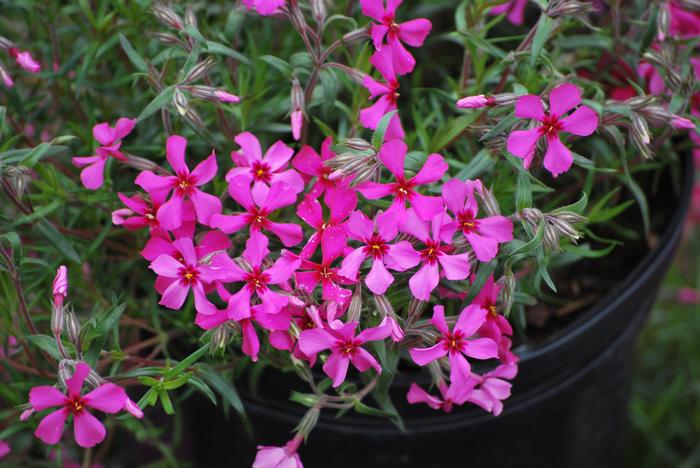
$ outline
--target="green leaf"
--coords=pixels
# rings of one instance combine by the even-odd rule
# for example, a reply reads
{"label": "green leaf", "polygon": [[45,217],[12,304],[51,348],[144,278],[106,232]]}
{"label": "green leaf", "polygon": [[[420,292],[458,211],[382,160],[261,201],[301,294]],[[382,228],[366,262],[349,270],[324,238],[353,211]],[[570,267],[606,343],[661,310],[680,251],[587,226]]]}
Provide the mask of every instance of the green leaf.
{"label": "green leaf", "polygon": [[195,367],[195,373],[205,382],[220,394],[224,402],[228,403],[237,413],[243,417],[245,417],[245,409],[241,400],[235,388],[232,383],[225,379],[220,372],[208,365],[200,363]]}
{"label": "green leaf", "polygon": [[127,55],[129,59],[138,71],[144,73],[148,73],[148,67],[146,62],[141,56],[133,47],[127,38],[121,33],[119,33],[119,40],[123,50]]}
{"label": "green leaf", "polygon": [[256,58],[270,65],[279,71],[286,76],[291,77],[293,69],[291,65],[285,61],[277,57],[269,55],[264,55]]}
{"label": "green leaf", "polygon": [[126,308],[126,304],[115,305],[99,318],[93,332],[94,337],[88,347],[85,355],[85,359],[91,366],[95,366],[104,347],[109,334],[115,329],[118,324],[120,318]]}
{"label": "green leaf", "polygon": [[162,90],[142,111],[140,115],[136,118],[140,122],[151,116],[151,115],[160,110],[170,103],[172,99],[175,92],[176,87],[173,85],[171,85]]}
{"label": "green leaf", "polygon": [[471,112],[469,113],[450,120],[447,124],[440,127],[434,133],[430,146],[432,152],[437,152],[441,150],[457,138],[472,124],[479,114],[478,112]]}
{"label": "green leaf", "polygon": [[235,59],[250,66],[252,62],[247,57],[240,53],[220,43],[212,41],[206,41],[206,47],[208,51],[214,53],[224,55]]}
{"label": "green leaf", "polygon": [[215,395],[210,386],[200,379],[191,375],[189,376],[188,384],[192,386],[205,395],[211,402],[215,406],[217,406],[217,400]]}
{"label": "green leaf", "polygon": [[55,338],[45,335],[27,335],[26,337],[29,342],[34,345],[40,348],[51,356],[58,361],[60,361],[64,358],[60,354]]}
{"label": "green leaf", "polygon": [[537,25],[537,29],[533,38],[532,43],[530,57],[530,66],[534,67],[535,63],[552,31],[554,24],[554,20],[545,13],[541,14]]}
{"label": "green leaf", "polygon": [[53,245],[59,253],[63,255],[63,257],[77,264],[81,263],[80,257],[74,248],[68,241],[50,222],[45,219],[41,219],[34,225],[34,229]]}
{"label": "green leaf", "polygon": [[372,137],[372,145],[378,152],[383,144],[386,131],[390,122],[393,117],[398,111],[394,110],[384,115],[380,121]]}
{"label": "green leaf", "polygon": [[517,212],[521,212],[523,209],[528,208],[532,206],[532,188],[531,184],[530,179],[526,174],[522,172],[518,172],[517,178],[516,193],[516,208]]}
{"label": "green leaf", "polygon": [[562,247],[564,251],[576,255],[587,258],[598,258],[603,257],[609,254],[616,246],[616,244],[609,245],[608,247],[598,250],[593,250],[585,246],[578,246],[571,244],[567,244]]}
{"label": "green leaf", "polygon": [[167,415],[171,415],[175,413],[174,406],[173,408],[172,402],[169,395],[167,391],[163,389],[158,389],[157,393],[163,407],[164,411]]}
{"label": "green leaf", "polygon": [[498,262],[495,259],[487,263],[480,263],[480,264],[475,277],[469,289],[469,294],[467,295],[462,303],[462,308],[470,304],[481,290],[486,283],[490,275],[494,272]]}
{"label": "green leaf", "polygon": [[206,354],[209,349],[209,343],[206,343],[197,350],[188,356],[167,372],[164,376],[167,379],[171,379],[177,377],[182,372],[197,361]]}

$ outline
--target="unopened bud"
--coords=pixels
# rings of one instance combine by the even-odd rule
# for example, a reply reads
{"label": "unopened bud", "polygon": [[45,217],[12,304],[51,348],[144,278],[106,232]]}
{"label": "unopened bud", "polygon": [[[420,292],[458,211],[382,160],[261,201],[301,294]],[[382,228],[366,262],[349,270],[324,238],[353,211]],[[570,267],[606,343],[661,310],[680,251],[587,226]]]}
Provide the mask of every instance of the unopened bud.
{"label": "unopened bud", "polygon": [[166,45],[173,45],[185,48],[185,43],[179,38],[172,33],[162,32],[156,32],[151,34],[152,36],[160,42]]}
{"label": "unopened bud", "polygon": [[489,216],[496,216],[500,215],[500,211],[498,203],[492,191],[481,184],[477,191],[483,203],[483,207]]}
{"label": "unopened bud", "polygon": [[671,125],[676,129],[695,129],[695,125],[690,119],[679,116],[675,116],[675,117],[671,119]]}
{"label": "unopened bud", "polygon": [[193,125],[199,128],[203,128],[204,124],[202,120],[195,110],[190,107],[188,107],[183,117],[189,122]]}
{"label": "unopened bud", "polygon": [[224,325],[220,325],[213,332],[210,344],[210,355],[218,351],[225,349],[228,343],[230,336],[230,332],[228,328]]}
{"label": "unopened bud", "polygon": [[362,306],[362,289],[361,282],[358,281],[356,288],[351,297],[347,312],[347,321],[359,321],[361,316]]}
{"label": "unopened bud", "polygon": [[516,281],[514,275],[509,271],[505,274],[502,291],[503,297],[503,307],[504,315],[508,316],[514,302],[514,298],[516,289]]}
{"label": "unopened bud", "polygon": [[55,307],[60,308],[62,307],[68,291],[68,285],[67,270],[66,266],[62,265],[57,269],[57,272],[52,284],[52,288],[53,300]]}
{"label": "unopened bud", "polygon": [[152,8],[154,14],[158,21],[166,26],[174,29],[179,30],[183,29],[183,22],[181,18],[174,12],[170,6],[165,4],[161,2],[156,2]]}
{"label": "unopened bud", "polygon": [[72,343],[78,345],[81,328],[80,323],[76,316],[74,312],[70,312],[66,314],[66,329],[69,338]]}
{"label": "unopened bud", "polygon": [[198,81],[206,77],[209,73],[212,67],[216,64],[216,60],[212,57],[207,57],[206,59],[194,65],[184,79],[182,83],[189,83]]}
{"label": "unopened bud", "polygon": [[52,332],[58,340],[64,328],[64,319],[65,315],[62,305],[55,305],[52,307],[51,324],[51,328]]}
{"label": "unopened bud", "polygon": [[133,401],[127,397],[124,404],[123,410],[127,412],[137,419],[143,419],[144,414],[141,408]]}
{"label": "unopened bud", "polygon": [[14,82],[11,76],[2,63],[0,61],[0,79],[5,87],[10,88],[14,87]]}
{"label": "unopened bud", "polygon": [[30,407],[22,411],[19,417],[20,421],[24,422],[28,420],[33,415],[35,411],[33,407],[30,406]]}
{"label": "unopened bud", "polygon": [[185,24],[193,26],[196,28],[197,26],[197,21],[196,16],[193,9],[191,5],[187,5],[186,9],[185,18]]}
{"label": "unopened bud", "polygon": [[659,6],[657,17],[657,37],[659,41],[663,42],[668,34],[670,21],[670,17],[669,6],[667,2],[662,2]]}
{"label": "unopened bud", "polygon": [[320,25],[324,23],[327,16],[327,9],[325,0],[310,0],[310,4],[313,17],[316,23]]}
{"label": "unopened bud", "polygon": [[575,16],[579,17],[590,13],[595,12],[595,8],[594,2],[581,2],[569,0],[566,0],[556,3],[556,6],[548,8],[546,14],[551,17]]}
{"label": "unopened bud", "polygon": [[3,51],[8,51],[10,48],[15,47],[14,43],[8,39],[4,37],[0,36],[0,49],[5,50]]}
{"label": "unopened bud", "polygon": [[85,382],[88,386],[92,388],[96,388],[105,383],[105,380],[98,374],[92,369],[91,369],[86,377]]}
{"label": "unopened bud", "polygon": [[29,169],[25,166],[18,165],[20,166],[8,166],[5,171],[5,175],[18,198],[22,198],[26,191],[31,180],[31,175]]}
{"label": "unopened bud", "polygon": [[468,109],[481,108],[494,105],[493,99],[485,96],[486,95],[476,95],[474,96],[468,96],[458,100],[456,104],[458,108],[464,108]]}
{"label": "unopened bud", "polygon": [[630,119],[632,124],[632,128],[638,133],[639,137],[644,144],[648,145],[651,140],[648,124],[646,120],[637,113],[630,113]]}
{"label": "unopened bud", "polygon": [[297,432],[297,436],[304,438],[305,440],[308,436],[314,428],[317,422],[319,417],[320,411],[319,405],[315,405],[310,408],[300,422],[295,430]]}
{"label": "unopened bud", "polygon": [[342,38],[342,42],[345,44],[349,44],[365,40],[370,38],[369,26],[351,31],[345,34]]}
{"label": "unopened bud", "polygon": [[391,337],[394,342],[400,342],[404,337],[404,332],[399,323],[399,319],[389,301],[384,295],[373,295],[377,310],[380,316],[390,321],[392,325],[392,330]]}
{"label": "unopened bud", "polygon": [[187,112],[188,108],[188,101],[186,97],[179,88],[176,88],[172,99],[172,103],[178,112],[181,116],[185,116]]}
{"label": "unopened bud", "polygon": [[349,149],[355,150],[360,152],[373,151],[373,147],[370,143],[363,139],[359,138],[348,138],[344,139],[341,139],[339,143],[340,145]]}

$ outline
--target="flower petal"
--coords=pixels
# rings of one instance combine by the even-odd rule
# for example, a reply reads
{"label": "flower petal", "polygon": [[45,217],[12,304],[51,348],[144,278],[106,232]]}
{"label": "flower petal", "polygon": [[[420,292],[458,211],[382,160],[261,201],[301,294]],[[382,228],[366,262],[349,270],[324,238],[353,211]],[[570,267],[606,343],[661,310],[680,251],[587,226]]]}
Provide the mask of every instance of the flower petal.
{"label": "flower petal", "polygon": [[66,402],[66,395],[54,387],[48,386],[38,386],[31,389],[29,395],[29,402],[35,411],[39,412],[51,407],[60,406]]}
{"label": "flower petal", "polygon": [[525,95],[518,98],[515,107],[515,116],[519,118],[528,118],[540,121],[544,120],[544,109],[540,97],[535,95]]}
{"label": "flower petal", "polygon": [[117,385],[111,383],[107,383],[101,385],[84,396],[83,399],[85,405],[107,413],[113,414],[119,412],[124,406],[127,396],[123,388]]}
{"label": "flower petal", "polygon": [[598,128],[598,115],[594,110],[587,106],[581,106],[568,116],[561,120],[562,131],[581,136],[587,136],[593,133]]}
{"label": "flower petal", "polygon": [[581,103],[581,94],[579,89],[571,83],[565,83],[558,86],[551,91],[549,99],[550,107],[550,114],[561,118],[569,111]]}
{"label": "flower petal", "polygon": [[334,388],[343,383],[346,377],[350,359],[346,356],[339,353],[331,353],[323,367],[324,372],[332,379]]}
{"label": "flower petal", "polygon": [[411,357],[414,362],[420,366],[424,366],[431,362],[444,357],[448,352],[446,348],[442,342],[440,342],[429,348],[411,348],[409,351]]}
{"label": "flower petal", "polygon": [[544,167],[555,177],[569,170],[573,162],[573,156],[569,150],[561,141],[558,136],[548,138],[548,144],[544,159]]}
{"label": "flower petal", "polygon": [[86,448],[92,447],[100,443],[104,440],[106,434],[106,430],[103,424],[85,409],[74,414],[74,431],[75,439],[79,446]]}
{"label": "flower petal", "polygon": [[68,408],[62,408],[47,415],[42,419],[34,433],[34,435],[45,443],[52,445],[58,443],[61,438],[66,420],[69,414]]}
{"label": "flower petal", "polygon": [[178,175],[185,174],[189,174],[189,169],[185,162],[185,153],[187,144],[187,140],[183,137],[178,135],[172,135],[167,139],[166,146],[166,158]]}
{"label": "flower petal", "polygon": [[540,137],[539,129],[532,129],[530,130],[521,130],[513,131],[509,136],[507,140],[507,150],[512,154],[522,159],[526,159],[532,156],[537,142]]}

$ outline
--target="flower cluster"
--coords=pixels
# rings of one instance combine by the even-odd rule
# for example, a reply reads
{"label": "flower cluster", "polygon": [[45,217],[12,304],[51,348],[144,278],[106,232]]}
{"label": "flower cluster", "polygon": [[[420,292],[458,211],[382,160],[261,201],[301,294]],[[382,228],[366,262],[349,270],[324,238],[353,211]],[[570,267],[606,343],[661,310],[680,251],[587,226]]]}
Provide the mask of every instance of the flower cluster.
{"label": "flower cluster", "polygon": [[[5,51],[9,57],[13,60],[19,68],[33,74],[38,74],[41,70],[41,65],[34,58],[29,51],[19,49],[17,45],[4,37],[0,36],[0,50]],[[14,81],[12,77],[1,60],[0,61],[0,81],[5,87],[10,88],[14,87]]]}

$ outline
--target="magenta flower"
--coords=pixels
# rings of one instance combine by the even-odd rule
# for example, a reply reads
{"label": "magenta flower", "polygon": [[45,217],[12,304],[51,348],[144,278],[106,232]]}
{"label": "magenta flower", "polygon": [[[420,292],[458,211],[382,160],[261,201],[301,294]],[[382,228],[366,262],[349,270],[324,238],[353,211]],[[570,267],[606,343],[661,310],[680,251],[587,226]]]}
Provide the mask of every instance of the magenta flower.
{"label": "magenta flower", "polygon": [[494,281],[493,275],[491,275],[470,305],[475,305],[481,308],[487,312],[484,322],[478,332],[480,336],[493,339],[496,343],[500,343],[503,336],[506,335],[511,336],[513,332],[511,325],[505,317],[498,313],[496,304],[500,288]]}
{"label": "magenta flower", "polygon": [[431,22],[423,18],[411,20],[403,23],[396,23],[395,17],[396,10],[403,0],[387,0],[386,9],[384,5],[384,0],[359,0],[364,15],[376,20],[379,24],[372,24],[370,32],[376,49],[381,49],[385,36],[388,45],[391,47],[394,66],[397,74],[402,75],[412,72],[415,65],[415,59],[405,48],[402,43],[403,42],[413,47],[421,47],[432,27]]}
{"label": "magenta flower", "polygon": [[443,381],[438,386],[442,398],[430,394],[426,391],[414,383],[412,383],[407,394],[407,400],[409,404],[423,403],[436,410],[441,409],[446,413],[451,412],[454,405],[459,406],[466,402],[473,389],[473,386],[458,385],[453,383],[448,387]]}
{"label": "magenta flower", "polygon": [[425,247],[418,252],[422,266],[409,280],[409,286],[412,293],[417,299],[427,301],[430,297],[431,292],[438,286],[440,273],[439,267],[442,267],[445,277],[450,280],[462,280],[468,278],[470,272],[469,257],[467,253],[450,255],[453,250],[452,245],[441,243],[442,233],[450,221],[449,216],[441,212],[435,215],[431,222],[421,220],[413,209],[409,209],[406,220],[402,226],[401,230],[411,235],[422,242]]}
{"label": "magenta flower", "polygon": [[519,26],[524,23],[524,13],[529,0],[510,0],[500,5],[493,7],[488,10],[488,14],[494,15],[507,14],[506,18],[513,24]]}
{"label": "magenta flower", "polygon": [[[165,200],[156,198],[159,195],[165,195],[161,192],[156,194],[149,194],[149,198],[137,193],[130,197],[118,192],[118,197],[127,208],[118,209],[112,212],[112,224],[124,226],[128,230],[137,230],[145,228],[149,228],[149,234],[154,237],[168,238],[167,230],[162,226],[157,217],[158,210]],[[182,224],[177,228],[172,231],[175,237],[194,237],[194,233],[196,224],[196,216],[194,207],[190,201],[186,200],[183,204],[182,209]]]}
{"label": "magenta flower", "polygon": [[304,468],[297,451],[300,445],[303,440],[303,436],[297,435],[283,447],[271,446],[258,446],[256,457],[251,468]]}
{"label": "magenta flower", "polygon": [[312,355],[326,349],[331,349],[330,354],[323,367],[324,372],[333,380],[333,387],[338,387],[345,379],[350,361],[360,372],[364,372],[371,367],[380,375],[381,367],[374,357],[360,346],[370,341],[382,341],[391,335],[391,324],[385,318],[379,326],[365,329],[355,336],[355,332],[359,322],[353,321],[338,328],[315,328],[302,331],[299,337],[299,347],[305,355]]}
{"label": "magenta flower", "polygon": [[0,66],[0,79],[7,88],[13,88],[14,86],[14,81],[11,75],[4,69],[5,68]]}
{"label": "magenta flower", "polygon": [[356,279],[361,265],[366,258],[372,258],[372,265],[369,272],[365,278],[365,284],[375,294],[384,294],[395,279],[386,267],[399,271],[404,271],[417,265],[420,261],[420,257],[407,240],[389,244],[398,235],[398,225],[396,221],[387,219],[393,214],[379,212],[372,221],[359,211],[354,211],[351,215],[346,227],[349,237],[365,244],[351,252],[343,259],[342,266],[338,273],[345,278]]}
{"label": "magenta flower", "polygon": [[452,179],[443,185],[442,190],[443,200],[448,210],[454,214],[455,218],[454,222],[448,226],[448,230],[450,238],[456,229],[462,232],[472,247],[478,260],[484,262],[490,262],[498,253],[498,244],[513,240],[513,224],[508,218],[498,215],[477,219],[478,207],[474,194],[475,189],[481,190],[481,182],[469,180],[465,182],[458,179]]}
{"label": "magenta flower", "polygon": [[15,59],[16,64],[21,68],[31,73],[39,73],[41,69],[41,65],[34,59],[29,51],[21,51],[14,47],[10,47],[8,51],[11,57]]}
{"label": "magenta flower", "polygon": [[81,389],[86,378],[91,371],[87,364],[80,362],[76,365],[74,375],[66,381],[66,394],[51,386],[40,386],[32,388],[29,395],[29,401],[35,411],[39,412],[52,407],[61,407],[47,415],[41,420],[35,432],[35,436],[48,444],[54,444],[58,443],[62,435],[65,423],[69,415],[73,415],[74,434],[76,442],[83,448],[92,447],[103,441],[106,431],[102,423],[93,416],[87,409],[91,408],[107,413],[114,414],[120,411],[124,406],[126,394],[122,388],[112,383],[103,384],[85,395],[81,395]]}
{"label": "magenta flower", "polygon": [[10,445],[4,440],[0,440],[0,459],[1,459],[8,455],[11,451]]}
{"label": "magenta flower", "polygon": [[331,178],[332,169],[322,163],[336,156],[330,148],[332,144],[332,137],[327,137],[322,143],[320,157],[312,147],[305,145],[300,149],[292,161],[292,166],[303,175],[307,179],[316,178],[316,181],[307,194],[317,199],[326,189],[347,185],[344,177],[337,177]]}
{"label": "magenta flower", "polygon": [[435,345],[429,348],[411,348],[409,352],[414,362],[420,366],[424,366],[437,359],[448,356],[451,369],[450,379],[452,384],[467,385],[471,372],[471,367],[465,356],[480,359],[498,358],[498,344],[489,338],[469,338],[476,333],[485,320],[486,312],[479,307],[469,306],[462,310],[452,331],[449,330],[444,315],[444,306],[436,305],[433,309],[432,323],[442,335],[437,341]]}
{"label": "magenta flower", "polygon": [[159,199],[165,199],[172,190],[172,197],[161,205],[157,213],[157,219],[163,227],[169,230],[176,229],[182,225],[185,199],[188,198],[194,206],[198,222],[207,226],[213,214],[221,213],[221,202],[218,197],[204,192],[198,188],[213,179],[217,171],[216,156],[213,151],[210,156],[195,167],[191,173],[185,162],[185,154],[187,141],[183,136],[173,135],[167,138],[166,147],[166,158],[177,174],[173,176],[159,176],[148,170],[141,172],[134,181],[147,192]]}
{"label": "magenta flower", "polygon": [[456,104],[458,108],[470,108],[468,109],[477,108],[481,108],[493,105],[494,103],[493,98],[486,97],[485,95],[475,95],[473,96],[467,96],[459,100],[458,100]]}
{"label": "magenta flower", "polygon": [[[391,46],[387,45],[373,54],[370,61],[383,77],[384,82],[379,82],[367,74],[362,83],[370,93],[369,99],[379,98],[370,107],[362,109],[360,113],[360,121],[364,127],[375,130],[383,117],[388,113],[397,109],[398,93],[399,85],[393,65]],[[385,134],[385,140],[404,139],[404,132],[397,112],[391,119]]]}
{"label": "magenta flower", "polygon": [[569,170],[573,160],[572,154],[559,138],[559,132],[565,132],[580,136],[586,136],[592,134],[598,126],[598,115],[589,107],[581,105],[572,113],[566,117],[563,116],[581,103],[581,95],[579,89],[571,83],[565,83],[551,90],[549,101],[549,110],[545,113],[540,97],[533,95],[521,96],[516,103],[515,110],[515,116],[521,118],[528,118],[537,120],[543,124],[534,129],[513,131],[509,136],[507,142],[507,150],[514,155],[524,160],[524,168],[529,168],[538,140],[544,137],[547,142],[547,149],[544,158],[544,167],[555,177]]}
{"label": "magenta flower", "polygon": [[443,211],[442,200],[437,197],[422,195],[415,190],[417,186],[432,183],[440,180],[449,167],[443,157],[438,154],[429,155],[424,165],[416,175],[407,179],[404,173],[404,164],[408,147],[402,140],[391,140],[383,145],[378,154],[378,158],[389,170],[395,178],[395,182],[386,184],[369,181],[357,186],[357,190],[368,199],[377,199],[389,196],[394,197],[391,206],[387,211],[396,214],[391,217],[401,223],[406,218],[406,202],[410,203],[422,219],[431,220],[436,213]]}
{"label": "magenta flower", "polygon": [[475,374],[471,374],[472,383],[477,386],[468,397],[468,401],[478,405],[496,416],[500,415],[503,409],[503,401],[510,396],[512,384],[505,379],[513,379],[517,374],[517,364],[513,363],[500,364],[494,371],[488,372],[482,376]]}
{"label": "magenta flower", "polygon": [[[185,301],[190,290],[193,289],[195,308],[199,313],[210,315],[216,312],[216,307],[206,298],[205,286],[216,280],[220,280],[224,278],[227,272],[222,268],[200,264],[191,238],[181,238],[174,241],[172,244],[182,258],[178,259],[166,253],[160,255],[148,266],[160,276],[171,282],[163,292],[159,304],[174,310],[180,309]],[[223,252],[216,256],[227,256]]]}
{"label": "magenta flower", "polygon": [[93,127],[93,136],[101,146],[96,149],[96,155],[87,157],[76,157],[72,158],[73,164],[78,167],[85,167],[81,172],[80,177],[84,186],[89,189],[95,190],[101,187],[104,182],[104,169],[108,158],[113,157],[124,162],[125,158],[120,150],[122,140],[132,131],[136,124],[136,119],[120,118],[114,127],[109,126],[106,122],[98,124]]}
{"label": "magenta flower", "polygon": [[296,109],[291,112],[290,117],[292,132],[293,139],[296,141],[300,140],[301,136],[301,132],[303,125],[303,111],[300,109]]}
{"label": "magenta flower", "polygon": [[670,18],[669,30],[669,34],[674,37],[681,39],[692,39],[700,36],[700,13],[683,9],[676,1],[671,1],[666,3],[668,6]]}
{"label": "magenta flower", "polygon": [[225,103],[239,103],[240,101],[240,97],[227,92],[228,91],[220,90],[216,90],[215,92],[214,90],[214,95],[218,98],[220,102]]}
{"label": "magenta flower", "polygon": [[243,3],[248,10],[253,10],[257,11],[260,15],[265,16],[271,15],[279,12],[281,8],[285,5],[285,0],[243,0]]}
{"label": "magenta flower", "polygon": [[241,152],[231,152],[231,158],[237,166],[229,171],[226,176],[226,180],[230,182],[233,178],[242,177],[254,183],[251,192],[255,203],[259,205],[263,203],[273,183],[278,182],[286,182],[297,194],[304,189],[304,182],[300,175],[293,169],[287,169],[289,160],[293,157],[294,151],[280,140],[271,146],[263,156],[260,144],[257,138],[249,132],[244,132],[235,137],[235,142],[241,146]]}
{"label": "magenta flower", "polygon": [[57,272],[52,284],[52,290],[54,306],[59,308],[63,306],[64,301],[67,296],[68,288],[68,283],[67,270],[66,266],[62,265],[57,269]]}
{"label": "magenta flower", "polygon": [[[341,276],[338,272],[338,268],[332,267],[333,262],[341,256],[346,245],[346,234],[343,228],[338,226],[334,226],[327,229],[321,239],[322,259],[320,265],[303,258],[299,268],[307,271],[296,271],[295,278],[298,286],[308,294],[312,294],[317,285],[321,282],[323,299],[334,301],[340,304],[346,304],[351,295],[351,291],[339,286],[354,283],[352,279]],[[295,255],[287,252],[287,256]]]}
{"label": "magenta flower", "polygon": [[342,188],[326,189],[324,197],[324,202],[328,208],[329,214],[328,220],[324,220],[322,206],[316,198],[308,196],[300,203],[297,209],[297,215],[316,231],[309,238],[299,255],[303,258],[309,258],[313,255],[323,238],[329,227],[336,226],[342,227],[346,224],[345,220],[351,212],[356,208],[357,202],[357,196],[355,192],[349,189]]}
{"label": "magenta flower", "polygon": [[[273,314],[278,312],[289,303],[289,296],[278,293],[271,289],[270,285],[279,285],[288,281],[299,266],[302,260],[293,260],[283,256],[277,259],[273,265],[265,269],[263,263],[269,254],[267,237],[259,232],[252,232],[246,244],[242,257],[247,263],[249,268],[244,269],[226,257],[221,257],[226,263],[227,274],[223,282],[244,282],[243,287],[228,299],[227,313],[229,318],[237,321],[251,317],[251,299],[256,296],[262,305],[262,311],[266,314]],[[213,261],[216,266],[222,266],[221,262]]]}
{"label": "magenta flower", "polygon": [[241,176],[228,180],[229,188],[229,195],[247,211],[232,215],[215,214],[211,219],[211,227],[217,228],[228,234],[238,231],[249,225],[250,233],[267,229],[275,234],[286,247],[294,246],[304,238],[300,225],[289,223],[280,223],[271,221],[269,217],[272,212],[281,208],[295,203],[298,194],[291,186],[284,182],[273,183],[266,197],[262,203],[255,203],[249,181]]}

